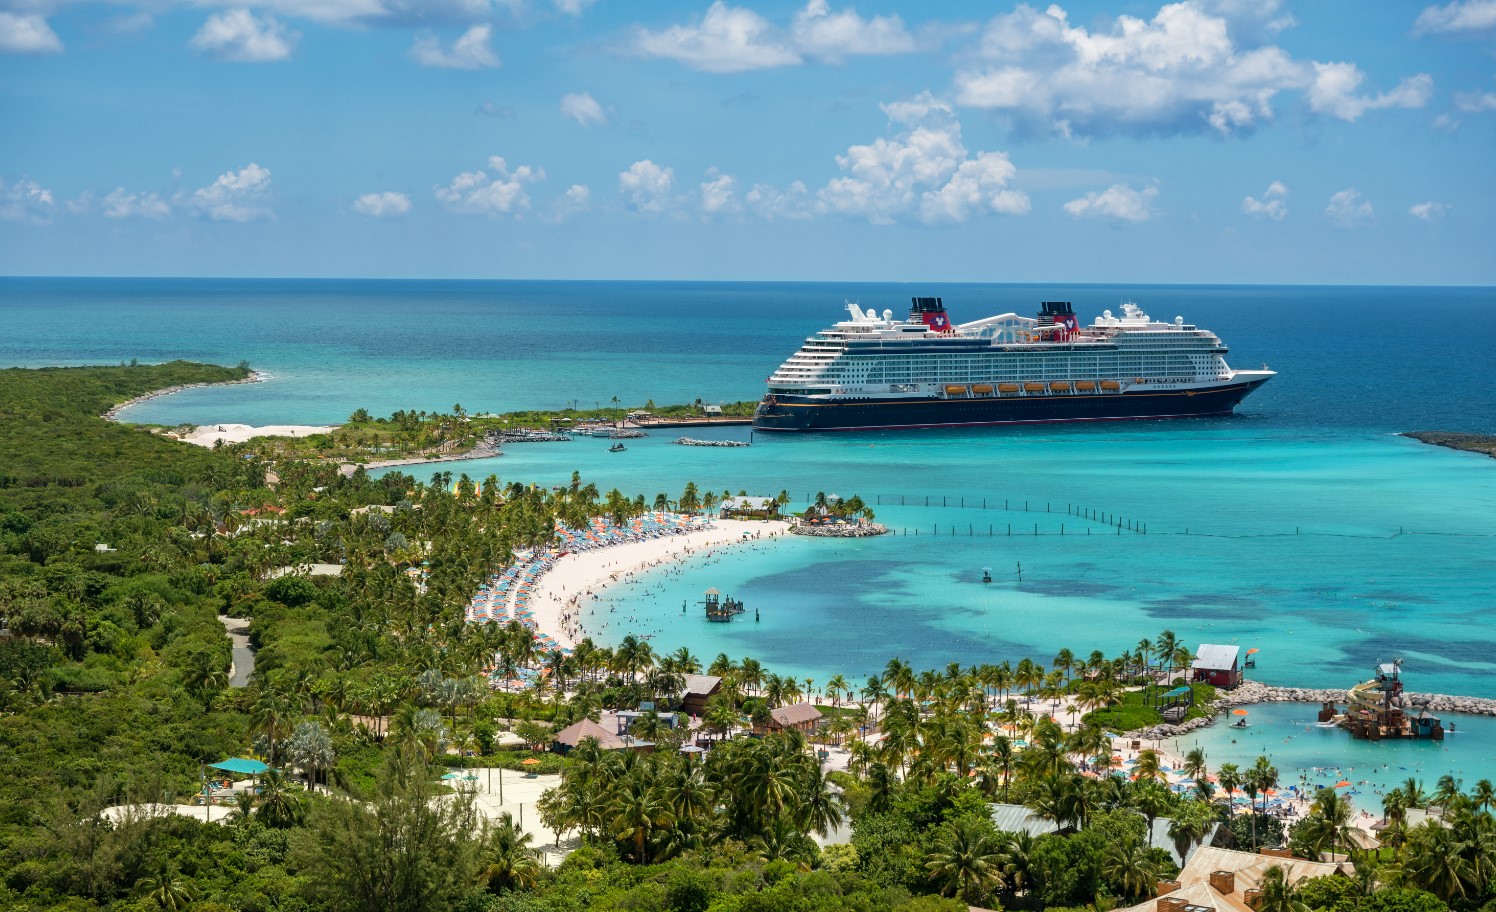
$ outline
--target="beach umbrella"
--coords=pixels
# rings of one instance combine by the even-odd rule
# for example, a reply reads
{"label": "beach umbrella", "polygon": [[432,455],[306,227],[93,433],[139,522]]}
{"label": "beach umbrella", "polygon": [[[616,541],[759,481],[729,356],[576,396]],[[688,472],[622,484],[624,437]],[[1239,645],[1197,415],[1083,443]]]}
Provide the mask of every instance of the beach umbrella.
{"label": "beach umbrella", "polygon": [[678,750],[682,753],[691,754],[700,753],[704,753],[705,749],[695,745],[684,745]]}
{"label": "beach umbrella", "polygon": [[1247,655],[1252,655],[1257,653],[1260,649],[1254,647],[1247,650]]}
{"label": "beach umbrella", "polygon": [[1232,712],[1233,715],[1241,716],[1245,716],[1249,714],[1247,710],[1243,709],[1234,709]]}
{"label": "beach umbrella", "polygon": [[529,766],[538,765],[542,762],[532,757],[521,761],[522,765]]}

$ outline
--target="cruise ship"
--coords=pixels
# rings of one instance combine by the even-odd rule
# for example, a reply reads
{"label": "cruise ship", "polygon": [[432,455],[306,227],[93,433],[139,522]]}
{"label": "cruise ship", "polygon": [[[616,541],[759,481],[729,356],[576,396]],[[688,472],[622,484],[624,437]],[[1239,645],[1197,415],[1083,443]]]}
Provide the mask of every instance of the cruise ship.
{"label": "cruise ship", "polygon": [[1176,318],[1171,322],[1153,320],[1134,303],[1121,303],[1119,315],[1107,310],[1089,326],[1080,325],[1069,302],[1044,302],[1034,318],[1011,313],[953,325],[940,297],[915,297],[907,320],[848,303],[849,318],[815,334],[768,379],[768,390],[754,413],[753,428],[768,431],[834,431],[1191,417],[1229,414],[1249,394],[1275,375],[1269,370],[1234,370],[1225,363],[1227,348],[1216,334]]}

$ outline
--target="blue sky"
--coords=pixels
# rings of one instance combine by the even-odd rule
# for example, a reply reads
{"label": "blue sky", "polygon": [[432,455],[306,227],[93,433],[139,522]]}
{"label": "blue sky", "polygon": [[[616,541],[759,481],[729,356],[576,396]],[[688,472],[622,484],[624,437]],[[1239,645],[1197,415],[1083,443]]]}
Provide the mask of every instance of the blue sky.
{"label": "blue sky", "polygon": [[1106,282],[1496,284],[1496,0],[1445,3],[1241,1],[990,3],[546,0],[280,0],[247,6],[210,0],[0,0],[0,271],[6,274]]}

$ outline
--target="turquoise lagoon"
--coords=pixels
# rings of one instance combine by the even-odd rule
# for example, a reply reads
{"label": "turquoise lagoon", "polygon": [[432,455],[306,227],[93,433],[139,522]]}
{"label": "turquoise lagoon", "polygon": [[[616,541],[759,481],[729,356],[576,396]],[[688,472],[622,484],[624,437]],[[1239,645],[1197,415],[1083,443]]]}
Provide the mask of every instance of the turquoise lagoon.
{"label": "turquoise lagoon", "polygon": [[[756,656],[776,671],[822,680],[835,672],[862,679],[897,655],[924,667],[1054,655],[1058,649],[1119,651],[1169,628],[1187,643],[1232,642],[1261,648],[1258,676],[1270,682],[1342,687],[1365,676],[1376,661],[1402,656],[1411,688],[1496,697],[1496,462],[1395,436],[1416,428],[1496,432],[1496,335],[1479,331],[1496,311],[1496,290],[1486,288],[1222,287],[798,283],[436,282],[0,279],[0,365],[104,363],[186,357],[232,364],[244,359],[275,377],[265,384],[190,391],[137,406],[125,416],[139,422],[335,423],[356,408],[501,410],[524,407],[758,398],[765,377],[808,334],[840,317],[843,298],[898,311],[912,294],[942,294],[957,321],[1067,298],[1086,319],[1129,298],[1166,320],[1177,314],[1216,331],[1232,346],[1231,362],[1281,371],[1232,418],[1097,426],[773,437],[757,434],[751,449],[681,448],[658,434],[611,455],[601,440],[510,446],[502,458],[441,466],[456,473],[560,484],[576,469],[605,489],[676,495],[688,480],[721,491],[861,494],[900,535],[852,541],[799,540],[744,546],[609,591],[596,604],[599,638],[651,632],[656,648]],[[746,600],[763,618],[709,626],[695,604],[709,585]],[[1072,504],[1147,525],[1144,536],[1069,515]],[[993,567],[994,583],[980,584],[981,567]]]}
{"label": "turquoise lagoon", "polygon": [[1268,756],[1279,772],[1280,784],[1312,788],[1333,787],[1342,780],[1352,783],[1346,788],[1358,807],[1379,816],[1382,795],[1412,778],[1421,783],[1426,794],[1433,791],[1440,775],[1452,774],[1466,792],[1481,779],[1496,779],[1496,719],[1450,714],[1443,717],[1446,724],[1453,722],[1457,729],[1442,741],[1386,741],[1374,743],[1354,740],[1343,730],[1316,726],[1317,705],[1298,703],[1258,704],[1249,708],[1249,727],[1241,730],[1218,724],[1165,743],[1165,747],[1180,756],[1196,747],[1203,749],[1212,770],[1227,762],[1246,768],[1260,755]]}

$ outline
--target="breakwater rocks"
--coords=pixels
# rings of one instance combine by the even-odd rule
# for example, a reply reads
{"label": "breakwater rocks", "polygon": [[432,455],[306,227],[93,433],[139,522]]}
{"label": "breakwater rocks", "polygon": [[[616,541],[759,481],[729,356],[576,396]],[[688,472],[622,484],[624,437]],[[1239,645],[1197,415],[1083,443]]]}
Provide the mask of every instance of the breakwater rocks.
{"label": "breakwater rocks", "polygon": [[[1125,733],[1128,737],[1152,740],[1174,738],[1211,724],[1222,710],[1259,703],[1292,702],[1318,705],[1328,702],[1336,703],[1343,712],[1348,692],[1343,689],[1317,689],[1267,685],[1249,680],[1233,691],[1220,691],[1217,698],[1210,707],[1211,715],[1175,725],[1163,724]],[[1404,695],[1410,706],[1438,713],[1446,712],[1490,716],[1496,716],[1496,699],[1438,694],[1428,694],[1408,692]]]}
{"label": "breakwater rocks", "polygon": [[517,430],[499,432],[491,436],[499,443],[564,442],[570,442],[572,438],[566,434],[533,430],[519,429]]}
{"label": "breakwater rocks", "polygon": [[751,445],[747,442],[732,440],[705,440],[687,437],[682,436],[674,442],[679,445],[687,446],[710,447],[747,447]]}
{"label": "breakwater rocks", "polygon": [[269,380],[271,375],[252,370],[249,376],[243,379],[210,383],[183,384],[154,391],[118,404],[101,415],[104,420],[119,421],[121,412],[130,407],[165,396],[191,389],[257,383]]}
{"label": "breakwater rocks", "polygon": [[816,537],[850,538],[871,537],[886,534],[890,530],[885,525],[875,523],[841,524],[824,524],[812,525],[796,522],[789,530],[792,534]]}
{"label": "breakwater rocks", "polygon": [[1429,431],[1406,432],[1402,435],[1424,443],[1458,450],[1481,453],[1496,459],[1496,435],[1486,435],[1465,433]]}

